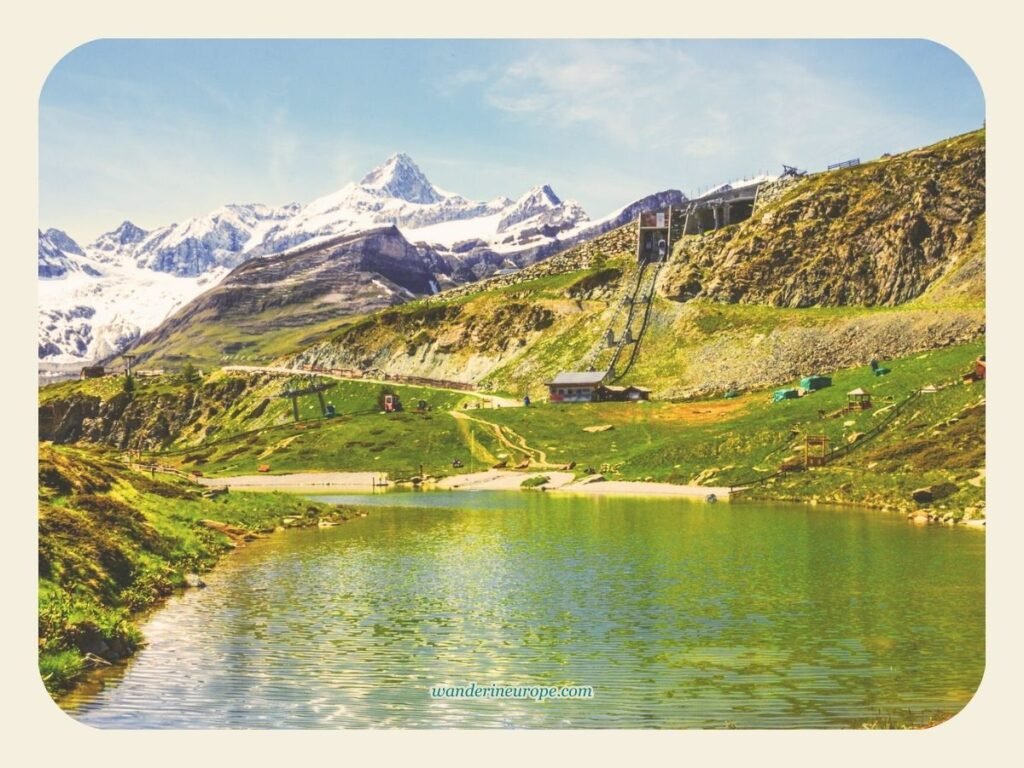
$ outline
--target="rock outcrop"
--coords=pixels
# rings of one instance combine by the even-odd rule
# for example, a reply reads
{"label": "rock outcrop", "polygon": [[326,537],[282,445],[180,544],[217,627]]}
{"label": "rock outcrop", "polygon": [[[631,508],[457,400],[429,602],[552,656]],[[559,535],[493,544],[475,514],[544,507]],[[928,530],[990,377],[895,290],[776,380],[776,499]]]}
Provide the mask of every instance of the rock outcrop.
{"label": "rock outcrop", "polygon": [[[184,388],[173,388],[144,396],[121,392],[105,399],[95,395],[73,393],[66,397],[55,397],[41,403],[38,411],[40,440],[61,443],[88,442],[116,448],[153,450],[165,448],[184,434],[192,432],[199,438],[212,435],[213,431],[205,429],[206,421],[219,413],[227,412],[248,393],[267,384],[269,377],[227,377]],[[266,405],[246,413],[235,414],[243,425],[257,424]]]}
{"label": "rock outcrop", "polygon": [[[446,268],[429,250],[411,245],[394,226],[341,237],[327,242],[245,262],[229,273],[219,285],[195,299],[140,339],[134,349],[142,363],[158,352],[164,354],[169,341],[187,349],[187,336],[199,332],[216,337],[224,354],[231,354],[232,331],[238,323],[255,332],[308,325],[332,318],[363,314],[432,293],[436,290],[436,271]],[[220,333],[217,324],[226,332]]]}
{"label": "rock outcrop", "polygon": [[959,283],[958,292],[980,300],[984,294],[984,268],[985,153],[984,132],[975,132],[921,149],[847,169],[811,176],[779,189],[776,198],[758,206],[753,216],[739,225],[679,239],[659,287],[663,297],[680,300],[699,298],[718,302],[766,304],[779,307],[839,306],[849,305],[894,306],[911,301],[948,279]]}

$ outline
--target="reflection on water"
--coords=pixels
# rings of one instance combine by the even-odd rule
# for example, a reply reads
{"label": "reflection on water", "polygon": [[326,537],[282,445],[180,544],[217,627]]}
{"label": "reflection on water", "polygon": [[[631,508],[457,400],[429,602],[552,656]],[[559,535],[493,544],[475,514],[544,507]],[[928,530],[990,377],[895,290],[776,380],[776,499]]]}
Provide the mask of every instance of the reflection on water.
{"label": "reflection on water", "polygon": [[[968,531],[912,526],[893,516],[798,506],[690,503],[676,500],[555,497],[541,493],[479,493],[374,496],[359,502],[434,504],[433,508],[374,509],[370,516],[336,528],[283,532],[235,552],[205,578],[209,588],[177,596],[144,627],[149,646],[95,692],[85,687],[62,705],[85,723],[108,727],[723,727],[842,727],[898,713],[954,713],[966,703],[983,674],[983,535]],[[596,690],[591,700],[439,700],[428,697],[430,686],[469,684],[590,685]]]}

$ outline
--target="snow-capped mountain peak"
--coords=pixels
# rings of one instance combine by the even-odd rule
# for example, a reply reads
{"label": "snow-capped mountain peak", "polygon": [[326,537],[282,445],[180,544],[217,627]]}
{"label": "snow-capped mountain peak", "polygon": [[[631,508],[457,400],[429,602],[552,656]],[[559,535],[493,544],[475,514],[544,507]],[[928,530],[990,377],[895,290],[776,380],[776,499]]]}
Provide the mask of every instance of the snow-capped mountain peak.
{"label": "snow-capped mountain peak", "polygon": [[40,238],[46,240],[49,245],[64,253],[80,255],[85,255],[79,246],[71,237],[61,230],[53,228],[49,228],[45,233],[40,233]]}
{"label": "snow-capped mountain peak", "polygon": [[63,278],[70,273],[85,273],[96,277],[99,273],[76,242],[63,231],[51,228],[44,232],[38,231],[38,254],[37,258],[38,276],[45,279]]}
{"label": "snow-capped mountain peak", "polygon": [[129,259],[136,245],[144,240],[149,233],[131,222],[126,220],[116,229],[101,235],[88,247],[88,254],[100,262],[109,263],[125,259]]}
{"label": "snow-capped mountain peak", "polygon": [[123,245],[140,242],[149,233],[126,219],[118,228],[107,234],[111,240],[119,244]]}
{"label": "snow-capped mountain peak", "polygon": [[138,266],[182,276],[197,276],[211,270],[223,267],[232,268],[247,258],[243,253],[262,243],[267,234],[291,219],[300,208],[294,203],[278,208],[260,204],[226,205],[207,214],[161,228],[150,233],[134,248],[133,257]]}
{"label": "snow-capped mountain peak", "polygon": [[686,197],[675,191],[663,199],[639,201],[595,223],[576,201],[560,199],[548,184],[538,185],[516,199],[500,196],[488,202],[475,201],[434,186],[407,153],[396,153],[361,179],[303,205],[268,206],[259,204],[227,205],[202,215],[147,231],[127,220],[83,249],[62,231],[53,229],[39,233],[40,321],[40,360],[59,362],[95,359],[120,348],[161,322],[170,312],[217,283],[230,270],[248,260],[281,253],[297,247],[312,248],[345,236],[391,225],[412,245],[411,270],[425,258],[433,271],[432,290],[485,276],[499,268],[520,267],[627,221],[639,208],[678,202]]}
{"label": "snow-capped mountain peak", "polygon": [[431,183],[408,154],[400,152],[392,155],[381,165],[369,172],[360,182],[360,186],[367,190],[384,196],[421,204],[432,204],[440,202],[444,196]]}
{"label": "snow-capped mountain peak", "polygon": [[547,184],[532,188],[523,199],[530,200],[539,205],[545,205],[552,207],[559,205],[562,201],[554,192],[550,186]]}
{"label": "snow-capped mountain peak", "polygon": [[256,253],[276,253],[301,244],[386,225],[395,225],[406,230],[417,229],[445,222],[457,221],[498,214],[507,205],[507,198],[500,198],[492,203],[474,202],[434,186],[406,153],[396,153],[364,176],[359,183],[349,183],[337,191],[313,200],[288,221],[269,231]]}
{"label": "snow-capped mountain peak", "polygon": [[572,226],[583,221],[587,221],[588,217],[581,207],[573,201],[563,202],[554,192],[548,184],[534,187],[520,198],[503,213],[496,231],[501,233],[518,224],[542,215],[552,221],[544,223],[554,224],[557,222],[560,226]]}

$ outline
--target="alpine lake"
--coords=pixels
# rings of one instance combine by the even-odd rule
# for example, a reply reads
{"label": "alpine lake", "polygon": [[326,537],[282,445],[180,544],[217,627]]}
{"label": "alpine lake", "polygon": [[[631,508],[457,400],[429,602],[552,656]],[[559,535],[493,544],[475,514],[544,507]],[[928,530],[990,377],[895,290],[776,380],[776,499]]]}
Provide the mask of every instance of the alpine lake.
{"label": "alpine lake", "polygon": [[[918,725],[952,716],[969,702],[984,671],[984,534],[974,530],[909,524],[902,516],[852,508],[655,498],[591,497],[538,492],[455,492],[427,491],[315,497],[369,509],[369,515],[335,527],[282,531],[237,549],[203,577],[208,587],[177,594],[143,623],[146,645],[128,662],[94,676],[58,703],[82,723],[105,728],[857,728],[865,724]],[[590,698],[434,698],[431,688],[469,685],[592,687]]]}

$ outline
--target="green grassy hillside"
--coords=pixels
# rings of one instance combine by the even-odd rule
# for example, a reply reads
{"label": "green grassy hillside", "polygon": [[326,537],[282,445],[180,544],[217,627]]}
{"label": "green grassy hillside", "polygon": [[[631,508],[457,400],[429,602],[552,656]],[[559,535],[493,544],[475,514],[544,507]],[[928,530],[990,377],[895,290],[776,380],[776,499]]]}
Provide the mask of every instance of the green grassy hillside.
{"label": "green grassy hillside", "polygon": [[[923,395],[885,431],[836,464],[756,489],[756,493],[804,498],[817,497],[900,506],[912,488],[948,480],[965,472],[975,475],[983,468],[983,410],[964,420],[960,414],[984,397],[984,382],[967,387],[957,382],[985,347],[979,342],[883,361],[893,372],[877,378],[866,365],[832,372],[834,386],[793,401],[772,404],[769,389],[755,390],[733,399],[711,398],[674,402],[566,404],[536,403],[529,408],[476,408],[479,398],[427,388],[393,387],[407,405],[404,413],[382,414],[376,404],[382,385],[351,381],[343,382],[330,394],[342,415],[293,423],[290,412],[278,404],[273,421],[252,429],[231,417],[234,412],[249,412],[263,402],[263,388],[244,389],[231,410],[195,409],[202,416],[154,456],[163,462],[212,475],[247,474],[267,463],[272,473],[307,470],[378,471],[405,479],[423,470],[434,476],[455,473],[450,462],[458,457],[467,469],[482,469],[507,456],[513,464],[529,457],[535,465],[559,466],[575,462],[577,471],[607,466],[609,478],[738,486],[776,471],[785,457],[799,450],[805,434],[826,434],[832,446],[846,446],[854,434],[871,432],[892,406],[924,386],[950,384],[933,394]],[[829,416],[846,404],[846,392],[860,386],[873,393],[876,408],[835,418]],[[848,480],[810,482],[812,477],[842,475],[842,465],[867,469],[874,451],[883,451],[872,459],[881,470],[878,477],[858,475],[853,487],[838,488]],[[946,438],[968,428],[976,447],[961,456]],[[962,508],[982,502],[981,487],[963,487]],[[583,428],[611,424],[612,430],[588,434]],[[966,421],[947,433],[945,423],[951,419]],[[430,408],[421,413],[414,409],[421,398]],[[194,435],[207,433],[215,435],[198,443]],[[876,500],[868,492],[873,485],[881,489]],[[308,397],[304,410],[314,407],[315,399]],[[84,381],[83,389],[98,385]]]}
{"label": "green grassy hillside", "polygon": [[[45,444],[40,447],[39,476],[39,642],[41,675],[49,690],[61,691],[89,666],[130,656],[142,639],[133,621],[138,613],[185,585],[185,574],[198,574],[212,566],[217,557],[259,532],[272,530],[288,517],[302,524],[317,524],[319,519],[342,519],[352,512],[285,495],[231,493],[205,499],[197,486],[162,474],[154,477],[130,470],[110,456],[75,448]],[[226,533],[201,524],[204,519],[228,525]]]}
{"label": "green grassy hillside", "polygon": [[[885,416],[884,407],[900,402],[922,386],[953,383],[935,394],[922,395],[910,411],[892,423],[891,427],[838,464],[756,491],[770,496],[792,493],[795,499],[830,495],[831,500],[867,501],[869,490],[878,479],[879,495],[895,505],[905,491],[935,482],[968,472],[973,478],[984,465],[984,413],[972,415],[971,448],[964,459],[959,447],[948,444],[945,423],[984,398],[984,383],[966,386],[959,383],[959,374],[970,369],[976,355],[983,354],[982,344],[972,344],[887,362],[893,373],[876,378],[867,366],[834,372],[833,386],[796,400],[770,403],[770,391],[757,391],[736,399],[699,400],[682,403],[614,403],[558,405],[489,412],[486,418],[523,436],[530,445],[544,448],[549,461],[612,467],[611,478],[635,480],[648,479],[686,484],[739,485],[777,470],[784,457],[802,451],[804,434],[826,434],[832,446],[846,445],[854,433],[866,433]],[[875,460],[878,476],[858,477],[856,486],[833,492],[829,481],[811,482],[809,476],[828,475],[841,466],[865,468]],[[846,392],[861,386],[872,393],[877,407],[854,414],[822,418],[820,412],[831,414],[845,406]],[[972,504],[981,502],[981,489],[962,488]],[[582,427],[611,424],[614,430],[587,434]],[[906,461],[896,461],[906,453]]]}

